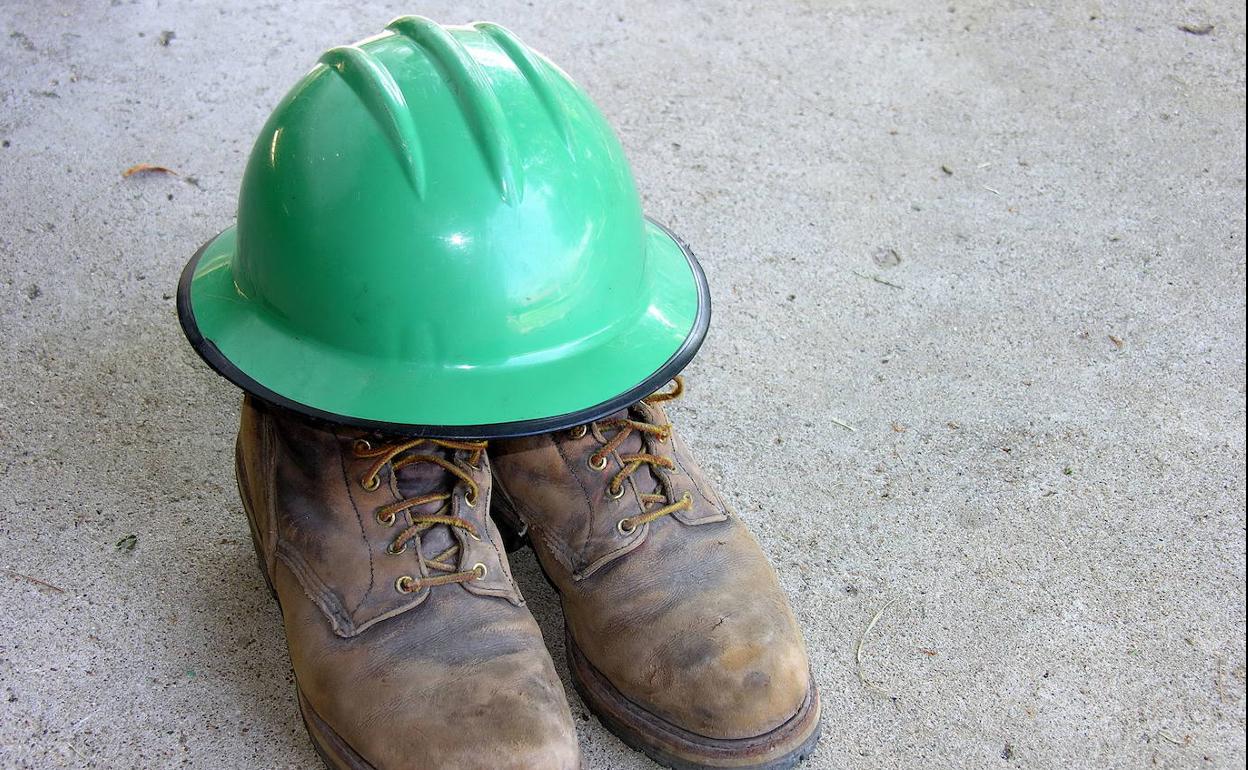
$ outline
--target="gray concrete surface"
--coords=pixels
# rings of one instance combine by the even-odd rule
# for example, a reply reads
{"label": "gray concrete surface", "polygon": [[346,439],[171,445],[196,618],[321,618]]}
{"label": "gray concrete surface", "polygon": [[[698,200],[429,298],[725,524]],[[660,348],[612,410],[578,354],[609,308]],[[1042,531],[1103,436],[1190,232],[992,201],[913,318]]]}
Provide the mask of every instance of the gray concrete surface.
{"label": "gray concrete surface", "polygon": [[[203,367],[179,335],[172,296],[179,269],[200,243],[231,222],[244,156],[269,109],[324,48],[373,33],[398,13],[417,11],[444,21],[500,20],[563,65],[597,97],[627,146],[650,212],[682,232],[704,260],[717,304],[711,337],[692,368],[678,423],[771,553],[804,625],[826,702],[828,729],[810,768],[1232,768],[1245,766],[1245,34],[1240,2],[820,2],[685,4],[487,2],[479,4],[275,3],[3,2],[0,13],[0,767],[315,767],[299,720],[277,612],[260,584],[233,487],[231,449],[238,393]],[[652,768],[606,733],[573,696],[588,768]],[[526,551],[515,558],[519,576],[559,660],[559,609]],[[120,177],[134,163],[165,164],[182,176]]]}

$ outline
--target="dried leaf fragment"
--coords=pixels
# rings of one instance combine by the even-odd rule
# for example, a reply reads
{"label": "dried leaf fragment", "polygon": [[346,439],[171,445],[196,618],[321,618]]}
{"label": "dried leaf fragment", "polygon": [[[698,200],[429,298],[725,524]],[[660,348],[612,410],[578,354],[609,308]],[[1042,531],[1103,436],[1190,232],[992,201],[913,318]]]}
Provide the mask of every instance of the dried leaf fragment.
{"label": "dried leaf fragment", "polygon": [[122,178],[128,178],[136,175],[145,174],[162,174],[178,176],[177,172],[167,167],[145,163],[141,163],[130,167],[122,172]]}
{"label": "dried leaf fragment", "polygon": [[1200,36],[1204,36],[1213,32],[1216,26],[1210,23],[1200,24],[1186,23],[1179,25],[1179,29],[1189,34]]}

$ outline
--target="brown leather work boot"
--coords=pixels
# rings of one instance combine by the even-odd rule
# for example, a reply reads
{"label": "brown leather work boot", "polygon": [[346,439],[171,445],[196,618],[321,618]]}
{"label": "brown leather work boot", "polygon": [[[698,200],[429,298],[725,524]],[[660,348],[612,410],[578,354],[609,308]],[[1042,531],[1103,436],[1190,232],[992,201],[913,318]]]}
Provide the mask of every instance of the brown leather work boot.
{"label": "brown leather work boot", "polygon": [[492,490],[484,442],[387,439],[356,430],[317,425],[249,398],[244,402],[237,448],[238,481],[262,568],[281,605],[302,716],[318,751],[330,768],[384,770],[579,768],[579,750],[567,702],[539,630],[512,579],[498,531],[487,515]]}
{"label": "brown leather work boot", "polygon": [[659,402],[678,396],[683,386],[678,377],[674,391],[657,394],[613,416],[569,431],[491,443],[496,512],[527,532],[540,562],[561,597],[565,615],[569,664],[579,693],[608,729],[655,760],[675,768],[790,768],[812,753],[820,730],[820,705],[801,635],[773,569],[746,527],[714,491],[673,431]]}

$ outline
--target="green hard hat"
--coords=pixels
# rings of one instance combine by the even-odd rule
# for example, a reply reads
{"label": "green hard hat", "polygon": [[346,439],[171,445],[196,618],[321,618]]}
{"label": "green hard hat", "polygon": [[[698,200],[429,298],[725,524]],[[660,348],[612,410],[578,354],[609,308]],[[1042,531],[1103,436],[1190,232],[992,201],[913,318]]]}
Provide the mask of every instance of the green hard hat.
{"label": "green hard hat", "polygon": [[705,276],[689,249],[668,230],[645,218],[620,141],[584,91],[552,63],[494,23],[447,28],[420,17],[402,17],[359,44],[331,49],[279,104],[255,143],[242,183],[236,224],[203,246],[184,269],[178,293],[180,323],[193,346],[216,371],[251,394],[308,415],[354,425],[425,435],[480,437],[520,435],[559,429],[602,417],[657,390],[691,360],[707,331],[710,308]]}

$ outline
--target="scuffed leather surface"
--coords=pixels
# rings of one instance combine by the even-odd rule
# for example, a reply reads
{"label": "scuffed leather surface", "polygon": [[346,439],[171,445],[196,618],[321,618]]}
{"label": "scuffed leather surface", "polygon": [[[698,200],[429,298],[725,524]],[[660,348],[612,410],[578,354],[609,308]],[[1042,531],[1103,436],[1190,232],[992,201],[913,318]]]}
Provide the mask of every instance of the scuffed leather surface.
{"label": "scuffed leather surface", "polygon": [[[405,521],[388,528],[375,517],[377,507],[456,481],[435,465],[409,465],[395,474],[383,469],[379,488],[368,493],[359,482],[372,462],[351,452],[360,431],[319,427],[249,399],[244,405],[238,446],[240,483],[261,552],[282,608],[292,663],[301,692],[315,712],[375,768],[579,768],[579,751],[566,699],[536,624],[515,587],[496,528],[486,514],[491,486],[488,460],[473,468],[458,452],[455,460],[477,480],[482,490],[474,508],[467,505],[461,488],[455,491],[451,512],[474,523],[482,534],[479,541],[448,527],[436,527],[400,555],[384,552]],[[427,588],[404,595],[393,587],[398,576],[423,574],[417,548],[432,556],[444,550],[453,537],[460,541],[460,566],[467,571],[478,562],[488,566],[485,580]]]}
{"label": "scuffed leather surface", "polygon": [[[357,634],[379,621],[416,606],[428,598],[429,588],[405,595],[394,590],[395,581],[404,576],[429,577],[418,554],[434,556],[451,543],[448,528],[435,528],[427,537],[409,544],[407,553],[395,555],[386,552],[397,533],[410,523],[411,511],[401,514],[398,523],[389,526],[377,520],[376,512],[384,506],[443,484],[444,471],[429,464],[409,466],[401,471],[402,480],[385,467],[376,490],[367,491],[361,482],[373,460],[354,454],[352,444],[366,434],[352,429],[327,430],[274,411],[244,407],[240,433],[240,465],[254,481],[252,510],[266,511],[271,520],[266,527],[276,559],[283,561],[312,601],[321,608],[335,632],[346,637]],[[462,488],[451,499],[452,514],[470,521],[490,536],[477,541],[461,536],[460,568],[467,571],[480,562],[487,567],[486,578],[466,590],[501,597],[515,603],[523,603],[487,514],[491,490],[488,459],[475,468],[458,452],[453,460],[477,480],[483,496],[474,508],[466,505]]]}
{"label": "scuffed leather surface", "polygon": [[[799,710],[809,690],[809,665],[803,641],[777,576],[753,537],[712,488],[682,442],[632,436],[600,472],[588,467],[587,459],[609,436],[593,428],[580,440],[568,432],[496,442],[490,447],[498,495],[505,497],[528,527],[535,551],[560,593],[570,633],[585,656],[630,700],[679,727],[710,738],[756,737],[781,725]],[[689,491],[695,503],[690,511],[661,518],[626,535],[615,528],[620,519],[641,512],[640,493],[654,492],[663,475],[675,498]],[[631,477],[626,495],[612,501],[606,490],[611,476],[623,466],[619,456],[643,449],[673,458],[676,471],[642,468]],[[641,404],[632,413],[661,424],[668,421],[660,406]]]}

